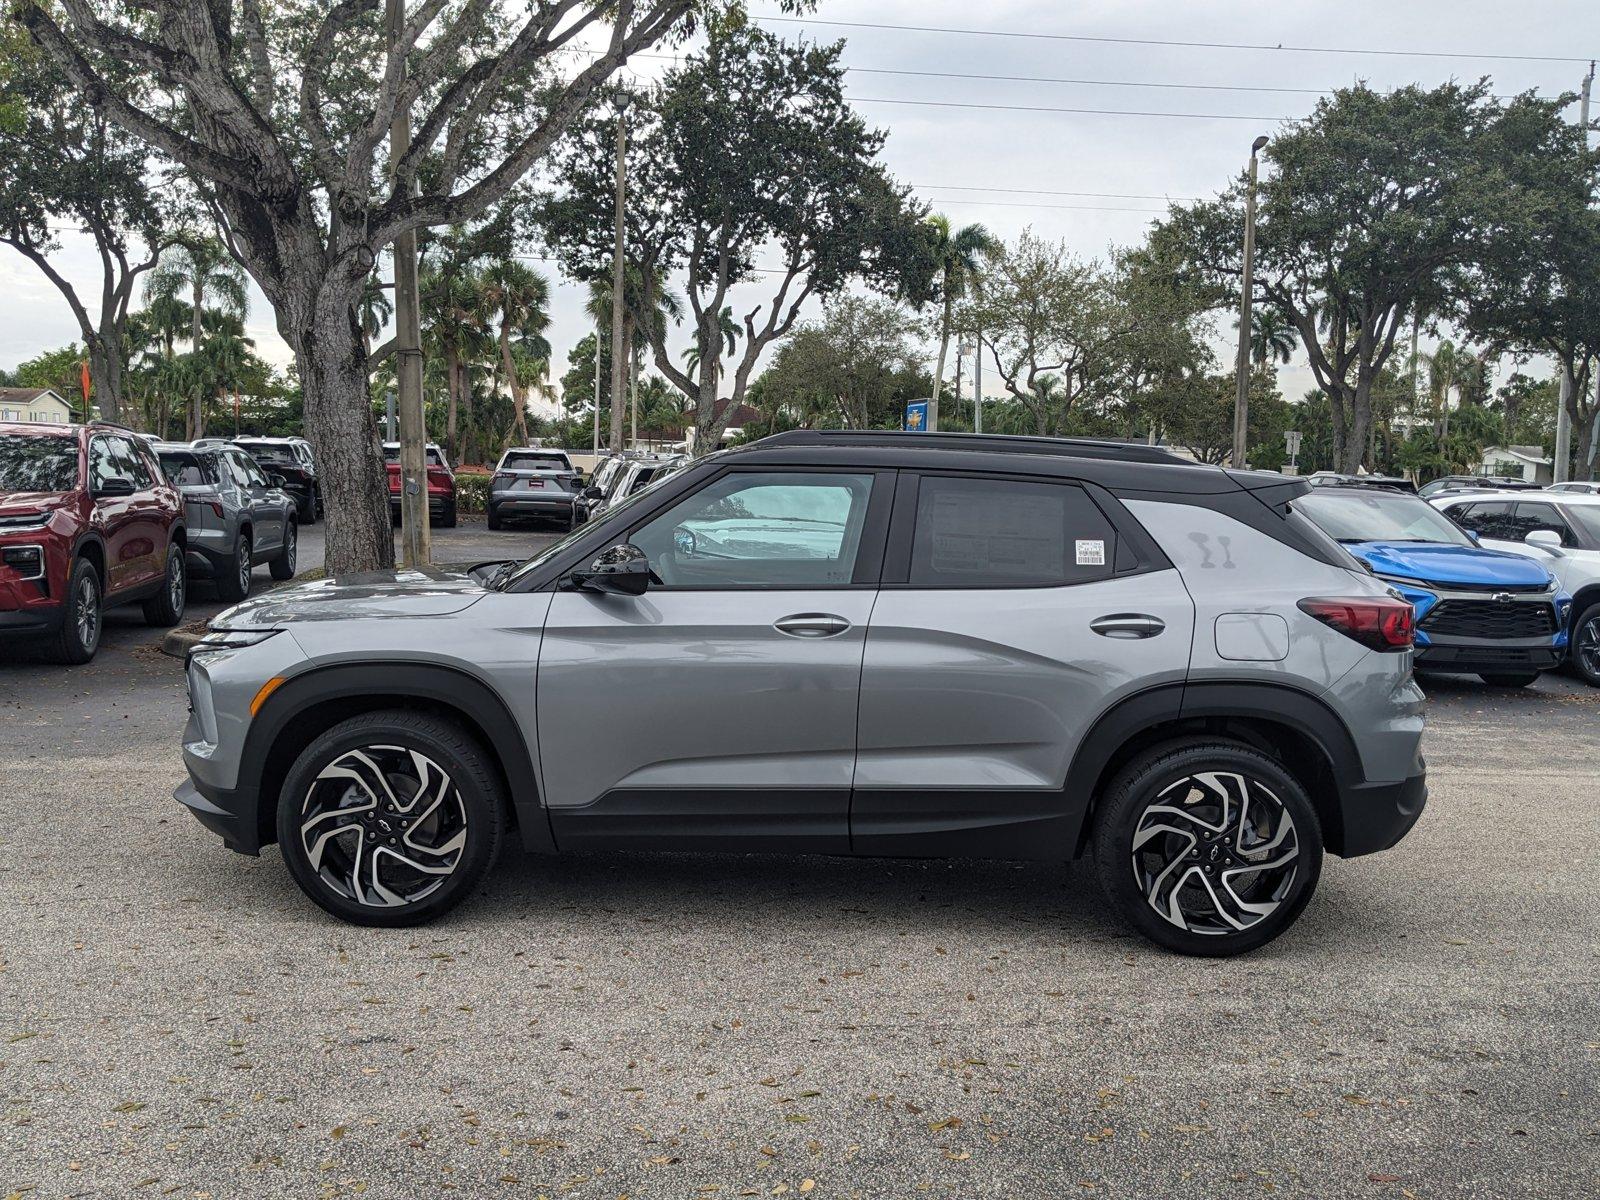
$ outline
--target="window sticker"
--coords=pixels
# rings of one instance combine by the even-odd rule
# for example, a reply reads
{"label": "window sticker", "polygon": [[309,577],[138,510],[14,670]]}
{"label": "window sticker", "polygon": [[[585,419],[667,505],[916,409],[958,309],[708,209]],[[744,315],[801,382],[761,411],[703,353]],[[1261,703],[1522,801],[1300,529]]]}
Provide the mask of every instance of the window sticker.
{"label": "window sticker", "polygon": [[1104,566],[1106,562],[1105,549],[1105,542],[1101,540],[1077,540],[1075,544],[1076,554],[1076,566]]}

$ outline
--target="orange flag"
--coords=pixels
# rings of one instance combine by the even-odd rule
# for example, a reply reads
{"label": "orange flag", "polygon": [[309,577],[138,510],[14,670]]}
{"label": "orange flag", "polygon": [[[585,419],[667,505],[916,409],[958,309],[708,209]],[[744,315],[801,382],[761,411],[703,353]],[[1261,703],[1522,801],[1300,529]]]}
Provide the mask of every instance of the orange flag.
{"label": "orange flag", "polygon": [[82,392],[84,399],[84,417],[86,421],[90,418],[89,406],[90,408],[91,380],[89,366],[86,360],[80,360],[80,379]]}

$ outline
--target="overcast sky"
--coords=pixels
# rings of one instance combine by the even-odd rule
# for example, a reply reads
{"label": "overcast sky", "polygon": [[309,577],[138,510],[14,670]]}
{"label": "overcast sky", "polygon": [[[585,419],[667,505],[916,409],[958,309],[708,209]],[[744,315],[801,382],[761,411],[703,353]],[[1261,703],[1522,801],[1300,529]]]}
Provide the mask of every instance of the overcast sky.
{"label": "overcast sky", "polygon": [[[1536,7],[1490,2],[1340,0],[1340,4],[1247,0],[1099,0],[1079,4],[1043,0],[822,0],[814,23],[769,25],[787,36],[846,41],[850,94],[868,120],[890,133],[884,155],[892,172],[959,224],[977,220],[1009,240],[1027,226],[1088,256],[1138,240],[1166,200],[1210,195],[1242,168],[1254,137],[1311,111],[1317,96],[1302,90],[1195,90],[1156,85],[1186,84],[1274,89],[1328,89],[1362,79],[1379,88],[1490,75],[1498,93],[1577,91],[1585,64],[1466,56],[1576,56],[1600,53],[1600,25],[1591,0],[1545,0]],[[50,284],[19,255],[0,247],[0,366],[8,366],[79,337],[67,307]],[[556,284],[551,335],[558,378],[570,346],[587,332],[581,290],[561,282],[553,265],[540,264]],[[255,289],[248,328],[266,359],[281,366],[291,360],[264,299]],[[69,237],[57,264],[94,295],[99,267],[88,246]],[[1067,37],[1012,37],[831,26],[823,20],[977,29]],[[1066,40],[1081,37],[1270,45],[1286,49],[1257,50]],[[964,104],[1116,110],[1149,116],[952,107]],[[1312,382],[1299,357],[1282,379],[1285,395],[1297,396]],[[1289,47],[1441,52],[1464,57],[1431,57],[1424,54],[1316,53]],[[1004,76],[1115,82],[1120,86],[1008,80]],[[771,0],[752,0],[758,16],[780,13]],[[655,74],[665,64],[653,59],[636,64],[640,74]]]}

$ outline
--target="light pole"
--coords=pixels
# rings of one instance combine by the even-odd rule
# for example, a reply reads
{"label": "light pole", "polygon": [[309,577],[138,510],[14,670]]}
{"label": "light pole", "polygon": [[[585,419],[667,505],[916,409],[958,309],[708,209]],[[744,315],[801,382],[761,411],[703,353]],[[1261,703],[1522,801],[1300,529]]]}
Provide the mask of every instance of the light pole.
{"label": "light pole", "polygon": [[1248,169],[1242,275],[1238,353],[1236,369],[1236,392],[1231,465],[1235,469],[1245,468],[1248,412],[1248,394],[1256,209],[1256,195],[1258,172],[1258,154],[1270,139],[1261,135],[1252,143]]}
{"label": "light pole", "polygon": [[612,277],[611,349],[612,353],[610,448],[618,454],[623,450],[623,411],[627,389],[626,360],[623,345],[625,334],[625,260],[626,160],[628,98],[625,92],[618,98],[615,150],[615,204],[614,253]]}

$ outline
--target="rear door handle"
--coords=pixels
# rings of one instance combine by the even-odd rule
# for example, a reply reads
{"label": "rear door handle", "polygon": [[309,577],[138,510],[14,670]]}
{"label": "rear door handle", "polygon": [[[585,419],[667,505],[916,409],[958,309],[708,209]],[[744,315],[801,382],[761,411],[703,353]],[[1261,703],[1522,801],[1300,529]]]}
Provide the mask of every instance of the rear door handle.
{"label": "rear door handle", "polygon": [[1120,639],[1144,639],[1159,635],[1165,628],[1165,623],[1158,618],[1147,614],[1123,613],[1103,616],[1091,622],[1090,629],[1103,636]]}
{"label": "rear door handle", "polygon": [[850,622],[844,618],[833,614],[817,613],[801,613],[778,619],[773,626],[778,632],[791,636],[803,638],[824,638],[840,635],[852,627]]}

